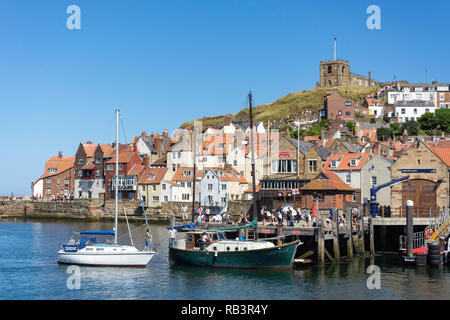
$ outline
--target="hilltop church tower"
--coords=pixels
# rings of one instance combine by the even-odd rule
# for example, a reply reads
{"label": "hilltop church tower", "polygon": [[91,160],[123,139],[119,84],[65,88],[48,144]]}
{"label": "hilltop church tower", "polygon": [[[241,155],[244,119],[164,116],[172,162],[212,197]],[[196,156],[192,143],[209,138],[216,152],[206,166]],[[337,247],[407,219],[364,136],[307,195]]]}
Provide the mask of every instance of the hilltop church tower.
{"label": "hilltop church tower", "polygon": [[320,82],[315,83],[317,88],[331,88],[339,86],[376,86],[377,82],[371,78],[369,72],[369,77],[358,75],[350,72],[350,65],[349,61],[342,60],[336,58],[336,38],[334,38],[334,60],[322,61],[320,63]]}

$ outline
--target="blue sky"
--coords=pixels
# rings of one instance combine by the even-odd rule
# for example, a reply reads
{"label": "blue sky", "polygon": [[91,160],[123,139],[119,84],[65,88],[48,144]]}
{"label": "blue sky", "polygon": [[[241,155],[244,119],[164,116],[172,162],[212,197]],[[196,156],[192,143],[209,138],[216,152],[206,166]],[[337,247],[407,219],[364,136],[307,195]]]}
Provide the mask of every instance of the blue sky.
{"label": "blue sky", "polygon": [[[338,37],[337,56],[350,61],[352,72],[365,75],[370,71],[376,80],[406,79],[411,82],[425,82],[425,68],[430,80],[449,82],[450,65],[448,61],[450,46],[448,41],[450,4],[449,0],[431,1],[367,1],[213,0],[156,1],[152,0],[0,0],[0,98],[1,120],[0,194],[30,194],[30,183],[42,174],[46,160],[60,151],[65,155],[74,155],[81,140],[109,144],[114,138],[114,108],[120,107],[128,138],[146,132],[174,131],[183,122],[201,117],[237,112],[247,105],[247,92],[252,89],[255,105],[269,103],[291,92],[313,88],[319,79],[319,60],[331,59],[333,54],[333,38]],[[366,25],[368,5],[377,4],[381,10],[381,30],[369,30]],[[69,30],[66,26],[68,5],[78,5],[81,10],[81,30]]]}

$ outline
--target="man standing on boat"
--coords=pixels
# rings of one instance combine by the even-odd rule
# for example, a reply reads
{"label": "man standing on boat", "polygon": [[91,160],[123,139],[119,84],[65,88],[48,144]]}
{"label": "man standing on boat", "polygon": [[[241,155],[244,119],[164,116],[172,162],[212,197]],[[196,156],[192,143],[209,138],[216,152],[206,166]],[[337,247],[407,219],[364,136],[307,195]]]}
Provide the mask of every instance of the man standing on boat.
{"label": "man standing on boat", "polygon": [[176,230],[174,230],[173,226],[171,226],[169,232],[169,246],[172,247],[176,238]]}
{"label": "man standing on boat", "polygon": [[146,232],[145,245],[145,251],[150,251],[150,234],[148,228]]}

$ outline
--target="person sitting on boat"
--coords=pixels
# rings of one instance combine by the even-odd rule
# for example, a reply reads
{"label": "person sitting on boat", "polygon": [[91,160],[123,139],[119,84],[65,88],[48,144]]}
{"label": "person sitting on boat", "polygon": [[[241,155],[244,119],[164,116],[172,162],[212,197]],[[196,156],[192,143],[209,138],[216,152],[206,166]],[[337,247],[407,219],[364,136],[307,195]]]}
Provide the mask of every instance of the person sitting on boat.
{"label": "person sitting on boat", "polygon": [[169,246],[172,247],[176,238],[176,229],[175,231],[172,225],[169,231]]}
{"label": "person sitting on boat", "polygon": [[150,251],[150,233],[148,229],[147,229],[146,233],[145,242],[145,251]]}
{"label": "person sitting on boat", "polygon": [[201,246],[201,250],[206,250],[206,244],[212,243],[211,239],[210,238],[207,234],[206,232],[203,232],[201,239],[200,237]]}

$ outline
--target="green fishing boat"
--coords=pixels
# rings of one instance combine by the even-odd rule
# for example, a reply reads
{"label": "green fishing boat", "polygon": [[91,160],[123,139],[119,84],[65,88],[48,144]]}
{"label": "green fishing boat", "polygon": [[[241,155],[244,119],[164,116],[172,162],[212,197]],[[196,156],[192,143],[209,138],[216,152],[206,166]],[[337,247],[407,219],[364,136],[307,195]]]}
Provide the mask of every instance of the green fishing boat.
{"label": "green fishing boat", "polygon": [[[211,230],[204,231],[200,230],[187,231],[185,239],[176,239],[169,248],[169,255],[170,261],[174,264],[216,268],[261,268],[288,269],[292,268],[293,263],[297,247],[301,244],[300,240],[280,245],[276,245],[270,241],[256,240],[227,239],[224,231],[231,231],[243,228],[255,228],[258,220],[254,220],[252,224],[245,226]],[[201,241],[207,237],[208,241]]]}

